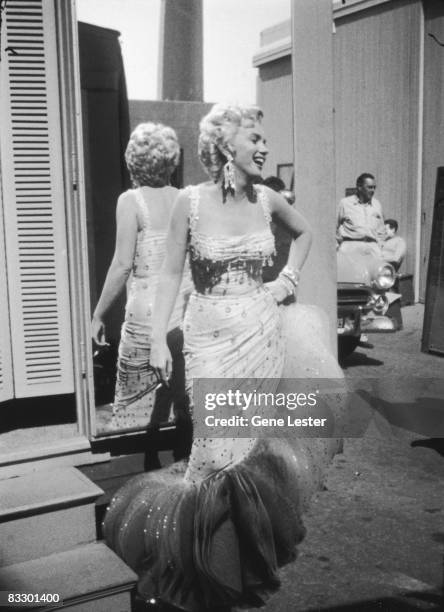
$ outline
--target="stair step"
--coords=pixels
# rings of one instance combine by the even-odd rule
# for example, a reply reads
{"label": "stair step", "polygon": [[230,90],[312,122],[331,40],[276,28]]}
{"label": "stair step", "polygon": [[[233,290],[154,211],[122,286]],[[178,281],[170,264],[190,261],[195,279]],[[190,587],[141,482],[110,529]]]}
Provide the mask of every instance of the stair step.
{"label": "stair step", "polygon": [[[60,604],[48,606],[48,610],[69,610],[73,612],[131,612],[131,595],[137,580],[137,575],[103,543],[95,543],[76,547],[67,551],[12,565],[0,569],[0,591],[39,594],[48,593],[60,595]],[[37,606],[26,607],[29,610],[42,609],[42,603]]]}
{"label": "stair step", "polygon": [[6,480],[0,481],[0,567],[19,563],[69,549],[80,544],[92,543],[96,538],[94,501],[104,492],[74,467],[69,467],[46,471],[41,471]]}
{"label": "stair step", "polygon": [[[34,433],[35,440],[31,438],[33,444],[30,444],[28,434],[25,438],[21,435],[25,430],[19,430],[15,445],[9,448],[3,444],[4,433],[2,437],[2,443],[0,447],[0,481],[13,477],[22,476],[37,471],[52,470],[70,466],[84,466],[88,464],[109,460],[109,453],[105,452],[100,454],[91,452],[91,442],[83,436],[79,435],[67,438],[62,436],[53,440],[53,431],[48,437],[49,439],[40,443],[36,441],[41,438],[41,427],[37,427]],[[46,431],[58,426],[50,426],[44,428]]]}
{"label": "stair step", "polygon": [[77,469],[73,467],[68,467],[45,471],[40,471],[6,480],[0,481],[0,521],[9,520],[38,513],[40,511],[45,511],[68,507],[72,505],[94,501],[103,491],[93,483]]}

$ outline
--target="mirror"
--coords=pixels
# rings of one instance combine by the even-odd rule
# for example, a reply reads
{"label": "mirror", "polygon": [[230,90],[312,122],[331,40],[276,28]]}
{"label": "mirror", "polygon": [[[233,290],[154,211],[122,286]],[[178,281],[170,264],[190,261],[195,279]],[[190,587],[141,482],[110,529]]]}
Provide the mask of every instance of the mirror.
{"label": "mirror", "polygon": [[[267,83],[270,79],[269,63],[261,64],[261,51],[289,35],[290,0],[214,0],[210,2],[166,0],[77,0],[79,32],[87,219],[91,312],[95,308],[113,255],[115,239],[115,208],[118,196],[132,185],[124,161],[124,153],[131,130],[140,122],[153,121],[172,126],[177,132],[181,148],[180,164],[171,182],[178,187],[203,181],[207,178],[197,159],[198,123],[215,102],[242,104],[268,102]],[[115,379],[117,353],[126,300],[124,291],[106,315],[106,334],[110,347],[95,351],[94,362],[96,410],[94,432],[97,436],[121,433],[110,426]],[[291,85],[286,84],[283,93],[286,111],[282,117],[264,117],[264,129],[272,128],[268,140],[272,150],[263,174],[281,176],[287,188],[292,189]],[[289,54],[278,67],[281,77],[291,83],[291,62]],[[168,423],[170,410],[165,408],[160,419]]]}

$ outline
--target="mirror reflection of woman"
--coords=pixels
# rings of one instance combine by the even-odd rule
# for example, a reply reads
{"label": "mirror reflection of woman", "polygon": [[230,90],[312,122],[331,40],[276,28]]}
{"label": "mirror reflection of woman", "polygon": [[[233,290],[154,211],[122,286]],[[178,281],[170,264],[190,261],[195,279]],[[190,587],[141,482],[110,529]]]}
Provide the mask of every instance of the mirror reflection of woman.
{"label": "mirror reflection of woman", "polygon": [[[149,367],[152,336],[152,312],[159,279],[159,273],[165,254],[166,234],[173,206],[178,190],[170,185],[170,178],[179,161],[180,149],[176,134],[172,128],[160,124],[144,123],[137,126],[131,135],[126,151],[125,157],[134,188],[123,193],[118,199],[116,216],[117,226],[115,251],[92,321],[92,338],[99,347],[106,344],[104,319],[108,310],[128,282],[128,294],[119,347],[115,396],[111,423],[107,427],[111,430],[121,430],[146,427],[151,419],[155,399],[156,375]],[[168,326],[169,330],[177,328],[181,322],[186,288],[184,284],[178,294]],[[178,405],[181,400],[185,411],[186,397],[183,389],[183,398],[176,397]]]}
{"label": "mirror reflection of woman", "polygon": [[[283,316],[279,304],[295,295],[299,275],[310,248],[311,232],[306,220],[277,193],[258,183],[268,151],[261,123],[262,112],[257,108],[215,106],[200,124],[199,155],[211,181],[181,191],[174,208],[154,312],[154,325],[151,362],[166,379],[172,366],[166,339],[167,323],[180,287],[186,251],[189,255],[194,285],[184,320],[185,353],[188,385],[200,378],[232,378],[276,385],[290,362],[292,376],[341,376],[335,360],[317,340],[309,320],[294,333],[286,327],[289,316]],[[139,593],[147,599],[153,597],[187,611],[213,610],[234,605],[260,606],[279,585],[277,567],[294,559],[296,546],[305,535],[300,516],[312,492],[320,485],[320,475],[339,446],[336,440],[312,444],[303,439],[217,438],[195,438],[188,466],[182,472],[176,467],[140,477],[128,482],[114,497],[104,524],[106,541],[140,574]],[[294,237],[287,265],[274,282],[262,284],[262,267],[270,265],[275,245],[269,222],[274,215]],[[305,351],[304,333],[309,338],[316,355]],[[294,335],[285,342],[286,333]]]}

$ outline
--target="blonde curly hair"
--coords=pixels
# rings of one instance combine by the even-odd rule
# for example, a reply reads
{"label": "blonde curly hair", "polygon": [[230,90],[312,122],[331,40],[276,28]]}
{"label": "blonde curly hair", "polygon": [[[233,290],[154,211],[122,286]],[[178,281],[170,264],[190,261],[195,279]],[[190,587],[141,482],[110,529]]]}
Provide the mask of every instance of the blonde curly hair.
{"label": "blonde curly hair", "polygon": [[235,133],[245,120],[249,120],[254,123],[262,121],[263,113],[259,107],[253,105],[245,107],[216,104],[204,118],[200,122],[200,131],[198,145],[198,152],[199,158],[204,168],[210,177],[217,183],[221,175],[223,167],[227,160],[227,158],[222,151],[227,148],[227,143],[231,136]]}
{"label": "blonde curly hair", "polygon": [[159,187],[169,184],[171,175],[179,162],[180,154],[180,148],[176,133],[172,128],[159,123],[148,122],[139,124],[131,134],[125,153],[125,159],[134,187],[148,186]]}

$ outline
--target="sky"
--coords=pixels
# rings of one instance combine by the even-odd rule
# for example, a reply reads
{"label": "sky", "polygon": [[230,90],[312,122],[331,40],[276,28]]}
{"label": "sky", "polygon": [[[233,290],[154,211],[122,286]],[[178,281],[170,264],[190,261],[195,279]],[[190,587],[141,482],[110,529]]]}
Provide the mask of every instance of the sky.
{"label": "sky", "polygon": [[[252,65],[253,56],[259,49],[259,34],[265,28],[290,18],[292,0],[203,0],[204,22],[204,99],[208,102],[247,104],[256,102],[256,80],[257,70]],[[157,84],[160,11],[161,0],[76,0],[78,20],[118,30],[121,34],[121,42],[129,99],[158,100],[158,89]]]}

